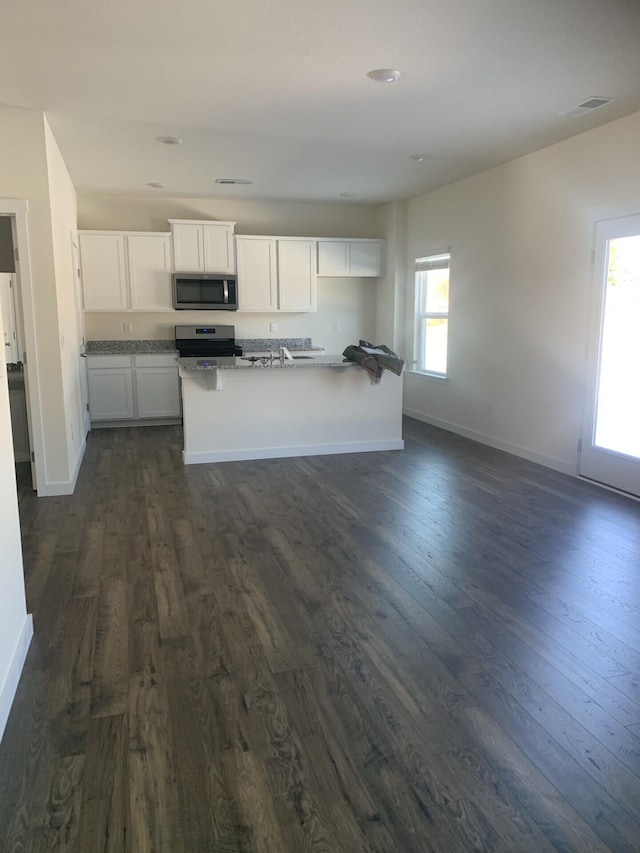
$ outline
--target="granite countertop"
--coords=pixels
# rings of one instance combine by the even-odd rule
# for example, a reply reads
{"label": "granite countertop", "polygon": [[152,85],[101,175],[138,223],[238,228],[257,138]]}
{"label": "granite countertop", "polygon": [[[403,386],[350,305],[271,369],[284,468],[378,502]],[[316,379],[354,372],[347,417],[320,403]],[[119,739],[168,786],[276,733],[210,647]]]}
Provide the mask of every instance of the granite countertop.
{"label": "granite countertop", "polygon": [[178,354],[173,340],[101,340],[97,341],[86,341],[85,351],[87,355],[124,355],[147,354]]}
{"label": "granite countertop", "polygon": [[178,358],[177,362],[184,371],[209,371],[218,369],[227,370],[262,370],[308,368],[343,368],[357,365],[353,362],[347,361],[340,355],[324,354],[310,355],[282,361],[278,358],[270,359],[266,356],[257,361],[250,361],[251,357],[219,358],[202,359],[198,358]]}
{"label": "granite countertop", "polygon": [[[86,355],[127,355],[160,353],[161,354],[177,354],[174,340],[169,339],[161,340],[108,340],[86,341]],[[264,353],[270,350],[278,350],[283,346],[294,352],[324,352],[323,348],[313,347],[311,338],[299,338],[279,339],[274,338],[270,339],[236,339],[236,344],[241,347],[244,353]]]}

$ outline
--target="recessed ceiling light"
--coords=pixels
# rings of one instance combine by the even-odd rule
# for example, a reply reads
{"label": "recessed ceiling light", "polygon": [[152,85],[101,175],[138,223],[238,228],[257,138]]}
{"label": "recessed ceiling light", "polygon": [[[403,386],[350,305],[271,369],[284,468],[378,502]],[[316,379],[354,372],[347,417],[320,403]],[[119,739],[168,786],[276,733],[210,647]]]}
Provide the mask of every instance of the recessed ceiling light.
{"label": "recessed ceiling light", "polygon": [[148,186],[152,188],[163,188],[167,185],[166,184],[161,182],[148,182],[147,185]]}
{"label": "recessed ceiling light", "polygon": [[420,163],[424,162],[427,156],[428,155],[422,154],[412,154],[414,155],[410,155],[408,159],[412,161]]}
{"label": "recessed ceiling light", "polygon": [[183,143],[183,138],[175,136],[159,136],[155,138],[159,142],[166,145],[179,145]]}
{"label": "recessed ceiling light", "polygon": [[391,83],[397,80],[401,75],[400,71],[393,69],[384,68],[382,69],[375,69],[367,73],[367,77],[378,83],[385,84]]}
{"label": "recessed ceiling light", "polygon": [[351,198],[355,196],[355,194],[351,192],[341,192],[340,195],[341,197],[346,198]]}

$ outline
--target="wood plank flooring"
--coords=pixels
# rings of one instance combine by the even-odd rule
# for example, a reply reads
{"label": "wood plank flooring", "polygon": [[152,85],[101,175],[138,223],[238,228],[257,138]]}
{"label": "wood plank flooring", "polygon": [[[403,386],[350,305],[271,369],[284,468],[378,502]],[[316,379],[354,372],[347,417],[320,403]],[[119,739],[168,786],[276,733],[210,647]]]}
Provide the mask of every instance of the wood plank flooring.
{"label": "wood plank flooring", "polygon": [[74,496],[37,500],[21,480],[20,502],[28,601],[36,633],[0,752],[0,851],[87,853],[459,853],[474,851],[595,853],[640,851],[640,504],[414,421],[405,420],[406,451],[183,467],[179,426],[93,431]]}

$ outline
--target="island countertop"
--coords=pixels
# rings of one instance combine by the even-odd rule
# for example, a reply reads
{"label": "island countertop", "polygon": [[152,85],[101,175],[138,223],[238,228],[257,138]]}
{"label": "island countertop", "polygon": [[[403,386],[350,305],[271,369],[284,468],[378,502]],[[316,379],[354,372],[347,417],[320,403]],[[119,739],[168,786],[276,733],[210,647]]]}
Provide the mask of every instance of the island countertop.
{"label": "island countertop", "polygon": [[340,354],[316,354],[294,355],[292,360],[283,360],[278,357],[272,357],[267,353],[252,353],[246,355],[234,357],[203,357],[177,358],[178,365],[186,371],[235,370],[263,370],[303,368],[343,368],[357,365],[353,362],[348,361]]}

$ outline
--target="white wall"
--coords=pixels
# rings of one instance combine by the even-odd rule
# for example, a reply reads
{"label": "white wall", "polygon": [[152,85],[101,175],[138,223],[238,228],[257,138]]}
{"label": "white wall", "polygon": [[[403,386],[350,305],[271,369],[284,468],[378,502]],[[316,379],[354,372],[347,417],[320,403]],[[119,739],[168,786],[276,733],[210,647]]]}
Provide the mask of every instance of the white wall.
{"label": "white wall", "polygon": [[397,201],[381,207],[379,213],[386,241],[385,248],[385,274],[380,281],[377,294],[375,342],[396,349],[403,345],[405,302],[406,296],[407,266],[406,256],[407,246],[406,242],[407,230],[407,202]]}
{"label": "white wall", "polygon": [[[0,739],[4,729],[32,632],[31,620],[26,609],[20,529],[16,488],[9,402],[4,353],[0,353],[0,481],[2,485],[0,489]],[[0,314],[0,339],[2,336],[2,318]]]}
{"label": "white wall", "polygon": [[72,257],[71,234],[77,229],[77,197],[59,149],[48,124],[45,119],[45,137],[52,230],[52,242],[55,279],[60,358],[65,422],[66,446],[70,481],[74,480],[83,456],[85,439],[82,428],[80,360],[80,332],[78,328],[76,305],[75,280]]}
{"label": "white wall", "polygon": [[[562,470],[575,474],[583,411],[589,303],[592,284],[591,254],[595,221],[640,212],[640,172],[637,167],[640,144],[640,112],[462,181],[408,201],[407,262],[409,272],[418,256],[450,246],[452,254],[451,269],[449,379],[445,382],[409,373],[405,379],[405,408],[408,413]],[[412,358],[413,281],[410,272],[407,279],[404,350]]]}
{"label": "white wall", "polygon": [[[378,210],[373,206],[195,199],[144,196],[126,197],[80,194],[78,198],[78,220],[80,229],[141,230],[168,231],[168,218],[216,219],[236,222],[236,234],[258,234],[286,236],[339,237],[383,237]],[[361,337],[376,337],[377,280],[318,278],[318,311],[310,314],[267,314],[212,312],[207,314],[208,322],[233,323],[237,337],[312,337],[314,344],[337,353]],[[86,339],[93,340],[133,338],[137,339],[174,338],[173,324],[202,322],[202,312],[181,312],[178,321],[173,314],[85,314]],[[132,333],[126,334],[123,329],[123,322],[132,322]],[[277,322],[277,333],[270,332],[271,322]]]}
{"label": "white wall", "polygon": [[275,202],[158,196],[152,191],[141,196],[114,196],[103,194],[78,194],[78,228],[86,229],[169,231],[168,218],[203,219],[214,219],[237,222],[235,233],[242,234],[332,237],[382,237],[376,206],[352,204],[326,204],[295,202]]}

